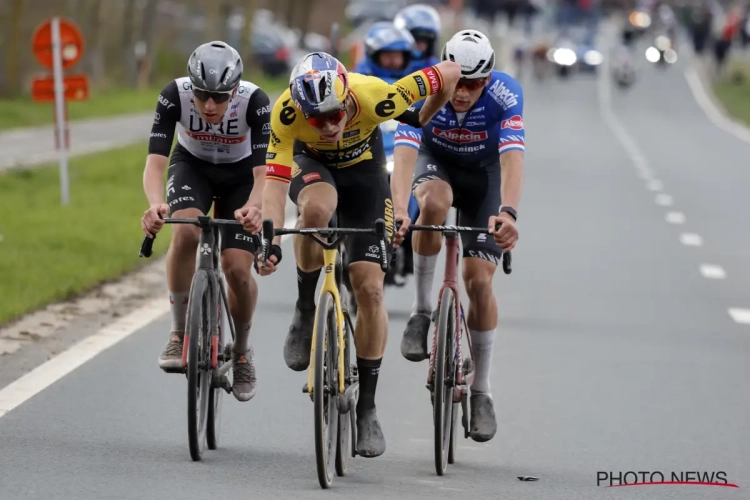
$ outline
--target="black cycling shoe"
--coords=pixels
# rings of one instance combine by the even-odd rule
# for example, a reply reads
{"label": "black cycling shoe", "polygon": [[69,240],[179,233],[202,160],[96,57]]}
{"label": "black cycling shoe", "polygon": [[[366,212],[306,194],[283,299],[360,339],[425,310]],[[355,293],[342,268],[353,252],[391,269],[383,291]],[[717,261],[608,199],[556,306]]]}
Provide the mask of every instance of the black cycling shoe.
{"label": "black cycling shoe", "polygon": [[284,346],[284,358],[288,367],[295,371],[302,371],[308,368],[309,364],[313,329],[315,317],[315,308],[301,308],[296,303],[293,319],[286,338]]}
{"label": "black cycling shoe", "polygon": [[376,414],[376,408],[357,412],[357,437],[356,450],[358,455],[370,458],[382,455],[386,449],[386,445],[383,433]]}
{"label": "black cycling shoe", "polygon": [[427,338],[431,321],[430,317],[426,314],[418,313],[411,316],[408,322],[401,341],[401,352],[404,358],[410,361],[418,362],[428,358],[427,345]]}
{"label": "black cycling shoe", "polygon": [[473,393],[470,397],[470,413],[471,417],[470,428],[470,435],[473,440],[477,442],[485,442],[491,440],[494,436],[497,430],[497,426],[492,397],[488,394],[480,393]]}

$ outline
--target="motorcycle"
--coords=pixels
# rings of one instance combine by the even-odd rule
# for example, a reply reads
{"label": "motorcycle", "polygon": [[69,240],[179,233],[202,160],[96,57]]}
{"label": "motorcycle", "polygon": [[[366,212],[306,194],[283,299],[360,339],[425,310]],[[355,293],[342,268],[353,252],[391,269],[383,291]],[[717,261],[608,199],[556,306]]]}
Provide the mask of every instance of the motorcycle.
{"label": "motorcycle", "polygon": [[656,36],[652,45],[647,48],[646,53],[646,58],[649,62],[654,63],[661,67],[665,67],[669,64],[674,64],[677,60],[677,54],[674,48],[674,43],[673,38],[667,33],[662,32]]}

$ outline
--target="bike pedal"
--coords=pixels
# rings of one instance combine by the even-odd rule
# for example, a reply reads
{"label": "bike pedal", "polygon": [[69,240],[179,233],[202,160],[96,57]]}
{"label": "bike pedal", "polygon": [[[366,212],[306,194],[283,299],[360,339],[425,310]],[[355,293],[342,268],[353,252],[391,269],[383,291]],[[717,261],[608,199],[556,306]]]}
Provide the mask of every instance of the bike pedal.
{"label": "bike pedal", "polygon": [[309,393],[308,386],[308,384],[306,383],[303,385],[302,392],[306,394]]}
{"label": "bike pedal", "polygon": [[225,375],[221,377],[221,379],[220,384],[221,388],[225,390],[228,394],[232,394],[232,385],[229,381],[228,377]]}
{"label": "bike pedal", "polygon": [[175,368],[165,368],[161,369],[166,373],[168,373],[181,374],[186,373],[186,365],[185,367]]}

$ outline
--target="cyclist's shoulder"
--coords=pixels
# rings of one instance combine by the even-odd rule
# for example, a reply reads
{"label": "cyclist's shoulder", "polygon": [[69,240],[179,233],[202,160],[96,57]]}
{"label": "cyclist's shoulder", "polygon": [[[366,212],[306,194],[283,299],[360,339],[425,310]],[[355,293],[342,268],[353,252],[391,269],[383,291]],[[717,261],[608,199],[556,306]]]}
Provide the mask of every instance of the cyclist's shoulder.
{"label": "cyclist's shoulder", "polygon": [[517,105],[518,103],[523,101],[523,91],[520,83],[512,76],[507,73],[497,70],[493,70],[484,98],[484,99],[490,106],[494,106],[504,111]]}
{"label": "cyclist's shoulder", "polygon": [[266,92],[262,88],[256,84],[250,81],[245,80],[241,80],[239,84],[237,92],[237,96],[239,99],[250,100],[255,96],[263,95],[267,96]]}
{"label": "cyclist's shoulder", "polygon": [[176,91],[180,94],[192,93],[192,84],[188,76],[175,78],[168,83],[165,89],[171,87],[176,88]]}

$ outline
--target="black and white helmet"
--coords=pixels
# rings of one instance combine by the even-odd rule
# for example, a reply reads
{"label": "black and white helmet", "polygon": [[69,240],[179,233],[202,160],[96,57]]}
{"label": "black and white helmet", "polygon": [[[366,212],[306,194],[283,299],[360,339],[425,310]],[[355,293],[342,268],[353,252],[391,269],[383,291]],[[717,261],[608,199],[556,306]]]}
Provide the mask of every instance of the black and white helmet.
{"label": "black and white helmet", "polygon": [[494,68],[495,64],[495,53],[487,36],[476,30],[468,29],[457,32],[444,46],[441,56],[442,61],[448,60],[456,62],[461,65],[462,78],[472,79],[476,79],[488,77]]}
{"label": "black and white helmet", "polygon": [[189,59],[187,69],[193,87],[210,92],[230,92],[240,83],[243,71],[242,59],[237,51],[232,47],[221,41],[215,41],[200,45],[192,54]]}

